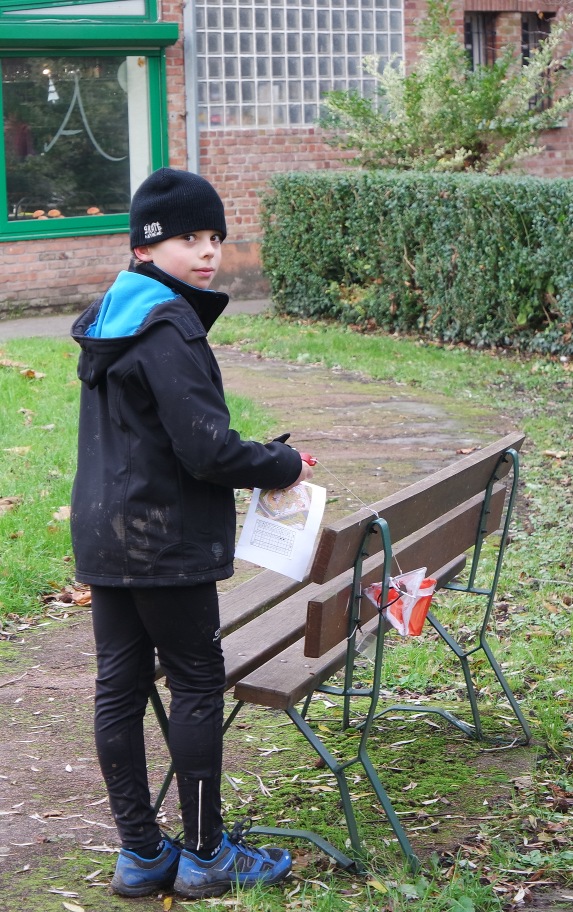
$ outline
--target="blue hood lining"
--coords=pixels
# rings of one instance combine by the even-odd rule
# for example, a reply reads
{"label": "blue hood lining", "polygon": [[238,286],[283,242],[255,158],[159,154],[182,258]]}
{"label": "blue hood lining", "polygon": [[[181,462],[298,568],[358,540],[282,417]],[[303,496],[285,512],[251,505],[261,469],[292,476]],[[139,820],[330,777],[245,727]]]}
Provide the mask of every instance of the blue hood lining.
{"label": "blue hood lining", "polygon": [[178,296],[160,282],[150,277],[133,272],[121,271],[116,280],[104,296],[96,319],[87,329],[86,336],[97,338],[114,338],[130,336],[136,333],[154,307],[169,300],[173,300]]}

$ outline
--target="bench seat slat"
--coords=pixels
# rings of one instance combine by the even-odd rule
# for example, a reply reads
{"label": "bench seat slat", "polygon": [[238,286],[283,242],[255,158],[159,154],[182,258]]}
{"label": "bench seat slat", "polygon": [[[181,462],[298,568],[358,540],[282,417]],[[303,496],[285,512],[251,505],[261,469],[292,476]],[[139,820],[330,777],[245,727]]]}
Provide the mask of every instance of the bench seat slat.
{"label": "bench seat slat", "polygon": [[[372,517],[372,509],[389,524],[393,544],[476,494],[484,490],[501,454],[509,448],[520,449],[524,439],[524,434],[514,432],[447,467],[371,505],[371,509],[364,508],[324,528],[310,572],[310,577],[314,582],[323,583],[337,576],[352,565],[365,530]],[[499,478],[504,477],[512,466],[509,461],[499,467]],[[372,549],[380,547],[379,537],[372,537],[371,544]]]}
{"label": "bench seat slat", "polygon": [[259,617],[223,638],[222,645],[225,658],[225,665],[228,688],[232,687],[237,681],[259,665],[282,651],[303,635],[306,621],[307,606],[309,598],[319,593],[320,587],[316,584],[311,584],[273,607]]}
{"label": "bench seat slat", "polygon": [[[346,657],[347,642],[346,638],[319,658],[309,658],[304,655],[304,638],[301,638],[287,649],[237,682],[234,689],[235,699],[283,710],[291,708],[343,667]],[[443,585],[455,577],[463,567],[465,562],[465,555],[459,555],[457,559],[436,571],[436,575],[439,585]],[[377,617],[365,623],[363,628],[364,634],[377,627]]]}
{"label": "bench seat slat", "polygon": [[282,600],[304,587],[308,581],[299,582],[271,570],[263,570],[250,579],[240,584],[234,588],[220,595],[219,600],[221,628],[222,636],[225,636],[265,611]]}

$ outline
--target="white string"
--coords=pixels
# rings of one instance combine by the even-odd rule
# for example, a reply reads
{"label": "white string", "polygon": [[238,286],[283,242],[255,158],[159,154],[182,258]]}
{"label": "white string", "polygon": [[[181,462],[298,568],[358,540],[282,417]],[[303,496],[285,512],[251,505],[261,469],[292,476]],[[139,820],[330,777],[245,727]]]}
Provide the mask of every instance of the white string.
{"label": "white string", "polygon": [[367,504],[353,491],[348,487],[329,469],[319,460],[315,456],[316,464],[320,466],[347,492],[364,507],[372,512],[376,519],[380,518],[378,514],[371,505]]}
{"label": "white string", "polygon": [[[376,519],[380,518],[376,510],[370,505],[366,503],[353,491],[348,487],[329,469],[319,460],[315,457],[316,461],[316,465],[318,465],[325,471],[346,491],[357,501],[364,507],[372,513]],[[399,573],[403,574],[398,560],[396,556],[392,555],[398,568]]]}

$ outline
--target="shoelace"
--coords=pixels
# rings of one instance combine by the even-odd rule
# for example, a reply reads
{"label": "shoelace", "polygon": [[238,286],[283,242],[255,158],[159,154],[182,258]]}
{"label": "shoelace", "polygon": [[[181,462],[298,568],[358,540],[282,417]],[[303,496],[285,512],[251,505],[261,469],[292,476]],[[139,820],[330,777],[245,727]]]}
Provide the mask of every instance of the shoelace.
{"label": "shoelace", "polygon": [[227,828],[227,831],[230,841],[234,844],[245,848],[246,850],[260,854],[262,854],[256,846],[246,842],[245,838],[252,826],[252,820],[248,816],[234,823],[234,824],[230,832]]}
{"label": "shoelace", "polygon": [[171,835],[166,833],[160,829],[161,838],[168,841],[175,847],[181,850],[184,848],[184,834],[182,830],[176,835]]}

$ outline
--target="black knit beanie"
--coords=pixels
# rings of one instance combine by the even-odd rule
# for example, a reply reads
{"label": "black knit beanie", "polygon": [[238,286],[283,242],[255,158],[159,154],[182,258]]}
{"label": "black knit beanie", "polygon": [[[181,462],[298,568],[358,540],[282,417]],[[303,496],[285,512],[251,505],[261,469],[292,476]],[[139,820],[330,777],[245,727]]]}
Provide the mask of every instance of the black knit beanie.
{"label": "black knit beanie", "polygon": [[194,173],[166,168],[161,168],[150,175],[140,186],[133,196],[130,209],[130,248],[152,244],[189,232],[203,230],[214,230],[226,237],[226,227],[223,203],[212,185],[205,179]]}

